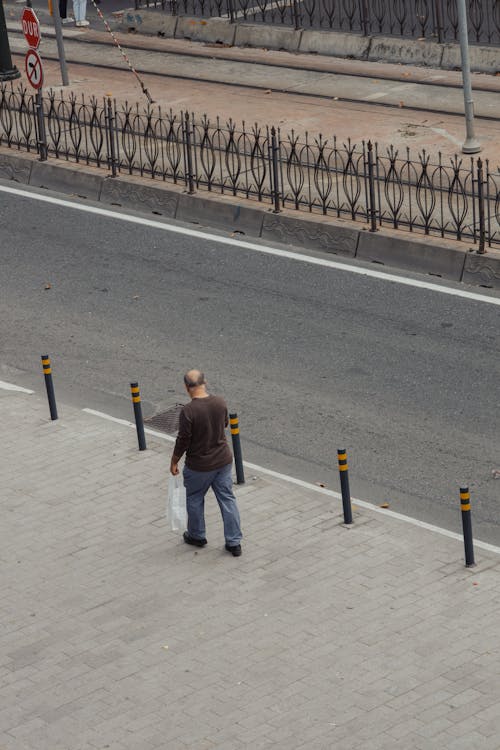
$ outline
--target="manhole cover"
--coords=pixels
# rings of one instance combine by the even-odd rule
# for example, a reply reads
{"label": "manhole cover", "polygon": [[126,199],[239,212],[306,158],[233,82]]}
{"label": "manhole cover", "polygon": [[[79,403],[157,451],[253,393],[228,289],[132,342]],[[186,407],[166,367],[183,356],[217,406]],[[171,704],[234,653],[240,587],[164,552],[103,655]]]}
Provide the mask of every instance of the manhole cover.
{"label": "manhole cover", "polygon": [[144,419],[144,423],[160,431],[170,434],[175,434],[178,432],[180,411],[183,407],[183,404],[177,404],[165,411],[148,418]]}

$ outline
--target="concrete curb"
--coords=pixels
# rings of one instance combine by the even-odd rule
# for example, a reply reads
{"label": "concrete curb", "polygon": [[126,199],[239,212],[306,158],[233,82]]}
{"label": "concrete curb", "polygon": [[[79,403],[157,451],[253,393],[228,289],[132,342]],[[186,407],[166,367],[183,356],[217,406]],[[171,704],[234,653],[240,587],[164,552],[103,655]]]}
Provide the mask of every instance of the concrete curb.
{"label": "concrete curb", "polygon": [[152,184],[145,184],[140,178],[128,177],[124,179],[107,176],[103,182],[99,200],[102,202],[129,209],[148,212],[158,215],[175,218],[178,204],[179,194],[160,185]]}
{"label": "concrete curb", "polygon": [[363,260],[400,268],[405,270],[421,272],[455,281],[461,281],[466,257],[468,252],[467,247],[454,248],[444,244],[436,246],[436,240],[427,242],[422,239],[406,238],[402,241],[397,237],[376,233],[362,232],[360,238],[356,257]]}
{"label": "concrete curb", "polygon": [[482,286],[487,288],[500,289],[500,253],[488,253],[484,255],[470,254],[466,256],[464,271],[462,281],[468,284]]}
{"label": "concrete curb", "polygon": [[[500,71],[500,52],[498,47],[486,47],[470,45],[469,50],[471,71],[496,74]],[[453,70],[461,70],[461,61],[460,48],[458,44],[447,44],[443,46],[443,55],[441,64],[441,68]]]}
{"label": "concrete curb", "polygon": [[302,34],[299,51],[305,53],[311,53],[344,58],[345,57],[353,58],[362,60],[367,59],[371,41],[371,37],[363,37],[356,34],[348,34],[331,31],[326,31],[304,30]]}
{"label": "concrete curb", "polygon": [[320,217],[313,219],[307,216],[301,218],[279,213],[281,214],[265,214],[263,221],[261,237],[272,242],[276,242],[293,245],[349,257],[355,257],[357,250],[360,232],[359,228],[332,224],[331,219]]}
{"label": "concrete curb", "polygon": [[106,174],[90,171],[76,164],[33,161],[31,171],[29,184],[34,187],[44,188],[58,192],[67,193],[82,198],[99,201],[102,184],[106,178]]}
{"label": "concrete curb", "polygon": [[415,237],[396,230],[381,229],[375,233],[369,232],[366,224],[285,210],[275,215],[269,203],[242,203],[241,198],[225,195],[187,194],[184,185],[178,185],[148,182],[140,177],[124,175],[114,178],[96,168],[54,160],[50,163],[38,161],[35,154],[16,154],[0,150],[0,177],[25,184],[128,209],[194,223],[205,227],[240,233],[249,237],[296,247],[304,250],[319,251],[402,269],[478,286],[500,289],[500,252],[491,250],[485,255],[476,255],[467,244],[451,240],[421,236]]}
{"label": "concrete curb", "polygon": [[431,41],[422,41],[379,36],[373,36],[368,55],[368,60],[415,65],[419,65],[436,68],[441,67],[441,62],[443,55],[443,46]]}
{"label": "concrete curb", "polygon": [[178,17],[169,15],[139,10],[137,11],[129,11],[123,14],[122,18],[118,26],[119,30],[125,30],[129,33],[137,33],[145,35],[156,36],[168,38],[174,38],[176,34],[176,30],[178,21]]}
{"label": "concrete curb", "polygon": [[33,160],[28,157],[24,157],[19,154],[15,154],[0,152],[0,178],[12,180],[25,184],[30,184],[31,171],[33,164]]}
{"label": "concrete curb", "polygon": [[[291,27],[276,26],[263,24],[231,23],[225,18],[205,18],[182,16],[173,16],[155,11],[139,10],[125,12],[118,26],[122,31],[171,38],[179,38],[208,43],[218,43],[235,46],[282,50],[312,54],[427,66],[448,69],[461,69],[459,44],[440,44],[432,40],[417,40],[386,36],[363,36],[353,33],[322,30],[296,30]],[[497,47],[471,45],[470,50],[471,71],[497,74],[500,69],[500,55]]]}
{"label": "concrete curb", "polygon": [[175,34],[175,38],[182,38],[200,42],[225,44],[232,47],[235,43],[236,26],[223,19],[218,18],[204,19],[185,17],[179,17]]}
{"label": "concrete curb", "polygon": [[237,24],[234,46],[239,46],[260,47],[265,49],[284,50],[291,52],[295,52],[299,50],[302,34],[301,30],[296,30],[292,28],[263,25]]}
{"label": "concrete curb", "polygon": [[190,195],[182,192],[179,196],[176,219],[187,222],[191,222],[249,235],[255,237],[261,236],[264,213],[258,208],[251,205],[242,205],[239,198],[232,199],[225,196]]}

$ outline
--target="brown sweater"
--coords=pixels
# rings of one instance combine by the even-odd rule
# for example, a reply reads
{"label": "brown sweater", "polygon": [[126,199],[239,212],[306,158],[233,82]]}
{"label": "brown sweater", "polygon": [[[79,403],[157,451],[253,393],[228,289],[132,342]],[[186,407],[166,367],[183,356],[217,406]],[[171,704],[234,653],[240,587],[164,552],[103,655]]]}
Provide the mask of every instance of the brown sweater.
{"label": "brown sweater", "polygon": [[218,396],[210,395],[205,398],[195,398],[184,406],[180,414],[178,435],[174,450],[174,455],[177,460],[186,452],[186,466],[192,470],[201,471],[212,471],[222,467],[232,462],[232,454],[225,437],[225,428],[228,424],[228,411],[224,399]]}

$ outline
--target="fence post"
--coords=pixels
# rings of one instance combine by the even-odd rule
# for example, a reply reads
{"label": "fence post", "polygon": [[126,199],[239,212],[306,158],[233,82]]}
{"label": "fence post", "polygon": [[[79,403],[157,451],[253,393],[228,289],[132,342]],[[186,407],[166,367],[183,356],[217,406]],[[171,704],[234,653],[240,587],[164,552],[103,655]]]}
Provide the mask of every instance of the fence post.
{"label": "fence post", "polygon": [[244,484],[245,482],[241,446],[239,430],[239,421],[236,413],[229,414],[230,428],[231,433],[235,465],[237,481],[237,484]]}
{"label": "fence post", "polygon": [[187,174],[188,194],[192,194],[195,192],[194,188],[194,184],[192,162],[192,150],[190,126],[190,122],[189,113],[186,113],[184,119],[185,126],[184,129],[184,138],[186,157]]}
{"label": "fence post", "polygon": [[108,156],[108,162],[111,166],[112,178],[117,176],[116,152],[115,145],[114,122],[115,119],[113,112],[112,101],[109,95],[106,100],[105,116],[106,128],[108,136],[108,145],[109,149]]}
{"label": "fence post", "polygon": [[48,153],[46,135],[45,122],[43,110],[43,101],[42,90],[40,87],[37,91],[35,99],[35,112],[37,127],[37,133],[38,137],[37,140],[38,152],[40,157],[40,161],[44,161],[47,160],[47,151]]}
{"label": "fence post", "polygon": [[442,35],[442,19],[441,6],[440,4],[441,0],[435,0],[434,6],[435,8],[435,21],[436,25],[437,39],[438,43],[442,43],[443,40]]}
{"label": "fence post", "polygon": [[483,162],[480,157],[477,161],[478,212],[479,216],[479,246],[476,252],[482,254],[486,253],[485,244],[485,238],[486,234],[485,225],[485,212],[484,189]]}
{"label": "fence post", "polygon": [[340,477],[344,519],[344,523],[348,525],[353,523],[352,514],[348,472],[347,456],[346,449],[337,449],[338,459],[338,465]]}
{"label": "fence post", "polygon": [[374,168],[373,157],[373,144],[369,140],[367,146],[368,152],[368,170],[369,192],[369,210],[368,208],[370,227],[370,232],[377,232],[375,194]]}
{"label": "fence post", "polygon": [[130,386],[134,412],[139,449],[141,451],[146,450],[146,443],[142,411],[140,395],[138,384],[138,382],[132,382]]}
{"label": "fence post", "polygon": [[363,36],[368,36],[369,30],[369,20],[368,7],[367,0],[360,0],[361,4],[361,24],[363,31]]}
{"label": "fence post", "polygon": [[461,511],[463,532],[465,552],[465,563],[466,567],[473,567],[475,564],[474,558],[471,514],[470,495],[468,487],[460,488]]}
{"label": "fence post", "polygon": [[54,421],[58,419],[57,407],[56,406],[55,395],[52,377],[50,359],[48,355],[42,355],[41,358],[47,394],[51,419]]}
{"label": "fence post", "polygon": [[274,206],[274,210],[273,213],[279,213],[280,211],[279,177],[278,160],[278,150],[276,134],[276,130],[274,126],[271,127],[271,146],[272,168],[272,190]]}

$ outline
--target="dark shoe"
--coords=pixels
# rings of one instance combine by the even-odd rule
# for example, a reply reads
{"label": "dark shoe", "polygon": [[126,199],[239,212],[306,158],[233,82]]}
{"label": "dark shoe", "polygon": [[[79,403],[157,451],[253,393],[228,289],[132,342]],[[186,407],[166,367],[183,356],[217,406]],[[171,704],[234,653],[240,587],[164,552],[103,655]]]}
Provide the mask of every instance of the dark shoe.
{"label": "dark shoe", "polygon": [[183,538],[185,543],[191,545],[193,545],[199,547],[204,547],[207,543],[207,542],[206,538],[201,539],[190,537],[188,533],[186,530],[183,534]]}
{"label": "dark shoe", "polygon": [[242,553],[242,549],[240,544],[233,546],[229,546],[227,543],[224,548],[229,552],[235,557],[239,557]]}

